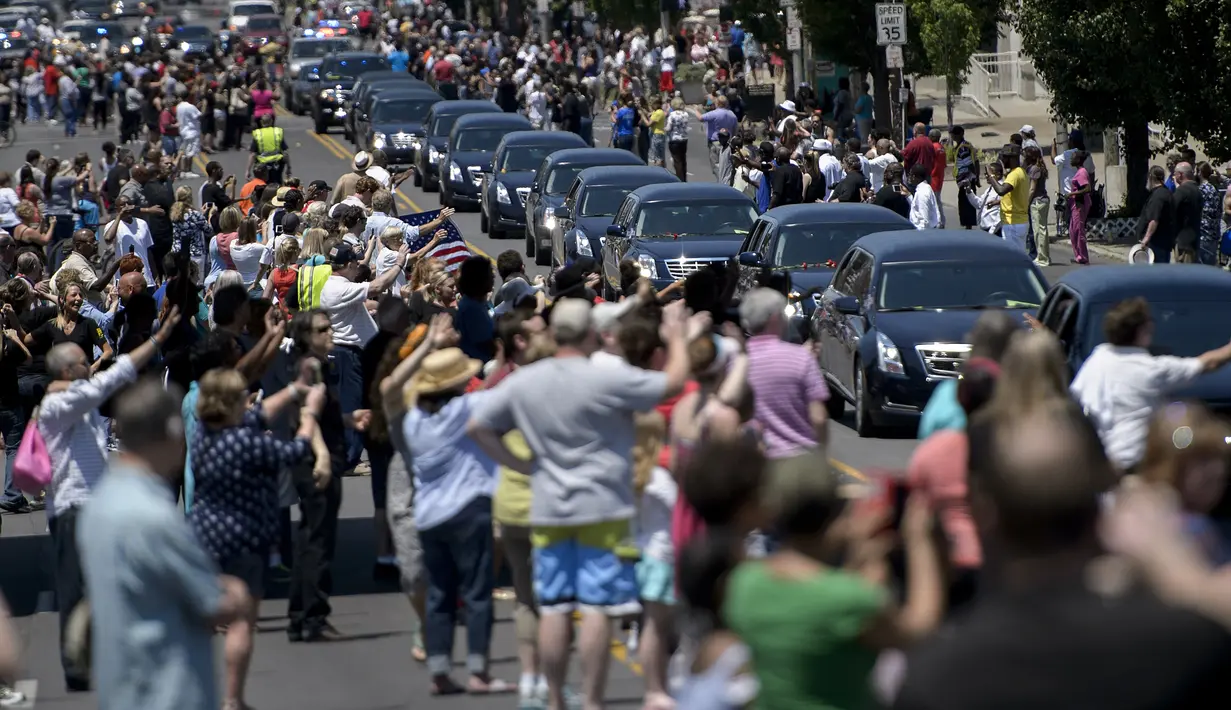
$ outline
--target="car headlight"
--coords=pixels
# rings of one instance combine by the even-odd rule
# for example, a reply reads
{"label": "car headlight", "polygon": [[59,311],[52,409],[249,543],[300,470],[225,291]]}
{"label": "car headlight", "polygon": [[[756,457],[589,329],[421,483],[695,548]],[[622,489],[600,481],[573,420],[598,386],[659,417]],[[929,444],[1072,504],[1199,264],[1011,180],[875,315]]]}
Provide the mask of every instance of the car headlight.
{"label": "car headlight", "polygon": [[429,162],[434,163],[438,162],[440,160],[441,156],[440,152],[434,147],[431,147],[428,154]]}
{"label": "car headlight", "polygon": [[382,150],[386,143],[387,139],[386,133],[377,132],[373,134],[372,144],[374,149],[378,150]]}
{"label": "car headlight", "polygon": [[180,45],[180,50],[185,52],[189,51],[191,45],[187,42],[181,42]]}
{"label": "car headlight", "polygon": [[902,361],[900,352],[894,343],[886,336],[882,332],[877,332],[878,367],[884,372],[891,374],[904,374],[904,367]]}
{"label": "car headlight", "polygon": [[[593,257],[591,246],[589,240],[585,234],[578,232],[576,235],[576,244],[577,254],[580,256]],[[650,261],[652,270],[657,270],[653,265],[653,261],[651,257]]]}
{"label": "car headlight", "polygon": [[553,207],[546,207],[544,210],[544,220],[543,224],[546,229],[553,230],[556,226],[556,220]]}
{"label": "car headlight", "polygon": [[[145,43],[141,37],[135,37],[130,41],[134,47],[140,47]],[[59,40],[55,40],[55,43],[58,43]]]}
{"label": "car headlight", "polygon": [[289,78],[293,79],[297,79],[299,74],[302,69],[302,65],[297,63],[292,63],[289,67]]}
{"label": "car headlight", "polygon": [[336,91],[333,89],[325,89],[320,92],[320,99],[325,100],[333,100],[336,95]]}
{"label": "car headlight", "polygon": [[798,291],[792,290],[788,295],[788,301],[783,312],[788,319],[802,314],[802,306],[800,302],[801,295]]}
{"label": "car headlight", "polygon": [[464,181],[462,171],[459,165],[455,162],[450,162],[449,167],[449,177],[450,181],[457,182],[459,183]]}
{"label": "car headlight", "polygon": [[655,260],[653,256],[647,255],[638,255],[638,263],[642,277],[652,279],[657,279],[658,277]]}
{"label": "car headlight", "polygon": [[508,205],[512,204],[508,190],[502,183],[496,182],[496,194],[498,203]]}

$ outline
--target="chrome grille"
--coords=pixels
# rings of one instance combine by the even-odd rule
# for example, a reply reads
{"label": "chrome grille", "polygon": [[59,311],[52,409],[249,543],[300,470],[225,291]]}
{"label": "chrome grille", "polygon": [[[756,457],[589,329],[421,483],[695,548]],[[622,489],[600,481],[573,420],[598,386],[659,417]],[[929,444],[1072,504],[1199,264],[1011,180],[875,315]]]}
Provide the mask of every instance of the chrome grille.
{"label": "chrome grille", "polygon": [[530,187],[516,187],[516,193],[518,197],[521,204],[525,204],[526,201],[530,192]]}
{"label": "chrome grille", "polygon": [[349,100],[352,94],[352,90],[343,89],[339,89],[335,91],[338,102]]}
{"label": "chrome grille", "polygon": [[942,343],[917,344],[916,349],[924,365],[926,374],[930,377],[953,379],[959,377],[962,364],[970,351],[971,346],[967,344]]}
{"label": "chrome grille", "polygon": [[416,139],[415,135],[404,133],[396,133],[389,136],[391,147],[404,149],[413,147]]}
{"label": "chrome grille", "polygon": [[670,259],[664,260],[669,274],[671,278],[676,279],[686,278],[689,275],[713,263],[727,262],[727,258],[723,257],[711,257],[709,258],[692,258]]}

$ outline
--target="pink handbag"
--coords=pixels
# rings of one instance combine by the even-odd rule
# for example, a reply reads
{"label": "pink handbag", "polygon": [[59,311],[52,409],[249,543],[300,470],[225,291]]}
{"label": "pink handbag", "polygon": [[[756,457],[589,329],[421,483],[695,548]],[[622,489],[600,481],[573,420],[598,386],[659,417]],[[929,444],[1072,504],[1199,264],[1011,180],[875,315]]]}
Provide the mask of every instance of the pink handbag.
{"label": "pink handbag", "polygon": [[21,491],[31,494],[37,494],[49,488],[52,478],[52,467],[46,443],[37,425],[37,411],[27,424],[15,458],[13,472],[13,483]]}

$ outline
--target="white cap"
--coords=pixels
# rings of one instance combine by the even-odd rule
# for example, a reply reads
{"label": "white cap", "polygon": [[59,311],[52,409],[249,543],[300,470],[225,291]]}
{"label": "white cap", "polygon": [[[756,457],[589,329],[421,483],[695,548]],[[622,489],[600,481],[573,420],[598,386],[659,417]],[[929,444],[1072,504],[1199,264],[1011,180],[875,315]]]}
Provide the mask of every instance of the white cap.
{"label": "white cap", "polygon": [[812,151],[833,151],[833,143],[827,139],[818,139],[813,141],[812,146]]}
{"label": "white cap", "polygon": [[1019,133],[1024,134],[1022,135],[1031,134],[1031,135],[1035,134],[1035,130],[1033,126],[1026,124],[1019,129]]}
{"label": "white cap", "polygon": [[789,112],[796,112],[796,106],[794,102],[790,100],[786,100],[779,104],[779,108]]}

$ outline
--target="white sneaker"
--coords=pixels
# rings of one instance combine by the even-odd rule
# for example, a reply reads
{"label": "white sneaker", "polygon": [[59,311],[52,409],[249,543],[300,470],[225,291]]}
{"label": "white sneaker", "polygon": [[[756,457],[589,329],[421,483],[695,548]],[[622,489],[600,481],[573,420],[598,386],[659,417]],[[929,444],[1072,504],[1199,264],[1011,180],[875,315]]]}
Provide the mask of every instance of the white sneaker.
{"label": "white sneaker", "polygon": [[6,685],[0,685],[0,707],[12,707],[23,704],[27,701],[26,695]]}
{"label": "white sneaker", "polygon": [[195,179],[200,177],[199,175],[193,172],[190,171],[186,172],[182,172],[178,175],[180,179]]}
{"label": "white sneaker", "polygon": [[58,125],[58,121],[55,119],[48,119],[47,121],[47,125],[52,126],[54,126],[53,127]]}

